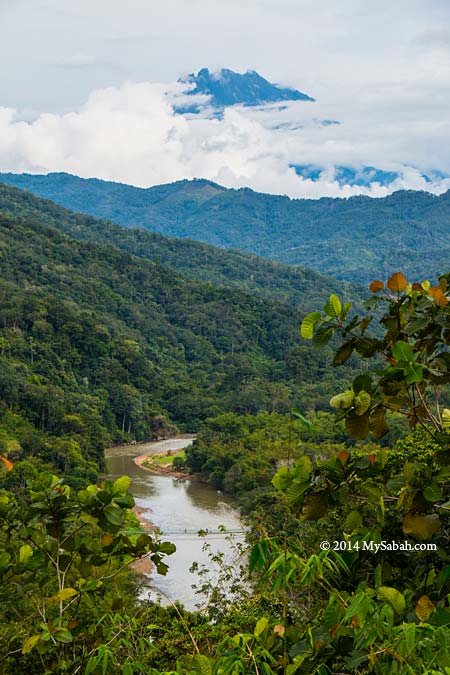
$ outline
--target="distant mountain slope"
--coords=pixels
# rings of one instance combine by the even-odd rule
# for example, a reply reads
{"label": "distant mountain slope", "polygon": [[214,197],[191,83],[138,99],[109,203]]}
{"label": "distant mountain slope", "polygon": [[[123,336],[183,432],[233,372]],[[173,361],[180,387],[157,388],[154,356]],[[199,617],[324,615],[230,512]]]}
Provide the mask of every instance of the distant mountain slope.
{"label": "distant mountain slope", "polygon": [[188,239],[177,239],[150,232],[144,229],[128,228],[81,214],[76,214],[47,200],[39,198],[34,195],[0,183],[0,213],[23,217],[55,227],[74,239],[115,246],[121,250],[177,270],[186,277],[221,287],[238,288],[265,298],[291,304],[304,312],[311,311],[324,303],[332,291],[346,298],[357,299],[360,290],[308,269],[279,264],[257,256],[223,249]]}
{"label": "distant mountain slope", "polygon": [[[90,456],[97,462],[105,438],[148,438],[161,413],[187,429],[194,430],[201,421],[222,411],[255,412],[262,409],[287,411],[293,406],[301,409],[327,407],[330,395],[343,377],[350,378],[350,369],[328,374],[331,349],[317,351],[300,341],[298,328],[302,313],[291,306],[265,300],[237,289],[216,288],[210,284],[188,280],[172,269],[142,259],[114,247],[75,240],[20,210],[20,191],[14,190],[16,197],[15,215],[0,209],[0,418],[8,416],[12,434],[21,434],[15,414],[53,438],[69,427],[79,442],[77,453],[83,452],[80,434],[89,433]],[[38,448],[27,432],[20,458],[38,450],[43,458],[50,456],[46,444]],[[59,448],[62,465],[66,466],[63,453],[76,452],[70,445]],[[74,224],[84,218],[74,214]]]}
{"label": "distant mountain slope", "polygon": [[254,71],[248,70],[244,75],[225,68],[216,73],[210,71],[206,68],[202,68],[196,76],[193,72],[179,81],[195,85],[193,89],[188,92],[190,95],[203,94],[211,97],[210,102],[213,107],[219,108],[238,104],[252,106],[285,101],[314,101],[314,99],[306,94],[294,89],[281,87],[271,83]]}
{"label": "distant mountain slope", "polygon": [[438,274],[450,267],[450,191],[438,197],[425,192],[401,191],[382,199],[355,197],[347,199],[292,200],[286,197],[256,193],[248,189],[229,190],[208,181],[186,181],[145,189],[93,179],[88,180],[60,173],[45,176],[22,174],[0,174],[0,181],[26,189],[74,210],[86,212],[130,227],[137,226],[172,236],[192,238],[226,248],[237,248],[290,264],[307,266],[342,279],[366,282],[377,276],[384,276],[399,268],[415,279]]}

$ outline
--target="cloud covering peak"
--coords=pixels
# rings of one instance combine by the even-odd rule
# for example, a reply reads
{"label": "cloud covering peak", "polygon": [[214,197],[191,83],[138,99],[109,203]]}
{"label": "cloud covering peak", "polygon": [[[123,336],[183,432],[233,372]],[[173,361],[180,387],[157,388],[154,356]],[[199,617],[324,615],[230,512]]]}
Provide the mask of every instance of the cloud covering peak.
{"label": "cloud covering peak", "polygon": [[[188,96],[197,101],[203,114],[185,115],[176,113],[176,106],[187,97],[187,83],[164,84],[127,82],[122,85],[95,90],[78,110],[61,113],[42,113],[30,121],[21,119],[18,110],[0,107],[0,171],[41,173],[64,171],[84,177],[97,177],[144,187],[183,179],[206,178],[228,187],[250,187],[259,191],[296,197],[347,196],[358,194],[382,196],[400,188],[423,189],[438,193],[450,187],[450,159],[445,151],[450,135],[450,122],[443,122],[439,115],[428,117],[427,122],[403,110],[399,111],[400,120],[392,121],[383,102],[372,101],[370,110],[352,109],[338,101],[313,103],[314,111],[302,101],[290,101],[254,107],[236,105],[225,107],[220,117],[212,113],[207,96]],[[340,123],[330,123],[336,116]],[[388,182],[379,176],[390,176]]]}

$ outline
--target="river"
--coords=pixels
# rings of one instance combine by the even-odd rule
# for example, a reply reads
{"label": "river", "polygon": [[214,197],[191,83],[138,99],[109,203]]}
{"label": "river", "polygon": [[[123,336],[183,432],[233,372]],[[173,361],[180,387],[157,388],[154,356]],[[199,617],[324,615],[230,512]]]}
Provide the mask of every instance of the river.
{"label": "river", "polygon": [[[207,552],[202,550],[205,540],[209,543],[213,552],[222,551],[230,563],[234,549],[223,534],[214,534],[202,539],[195,533],[200,529],[216,530],[223,524],[229,531],[242,529],[238,511],[233,507],[232,500],[204,483],[188,480],[179,480],[166,475],[155,475],[137,466],[134,460],[139,455],[160,453],[184,448],[192,443],[192,437],[183,437],[137,445],[117,446],[106,451],[107,478],[114,480],[123,474],[131,477],[131,491],[138,507],[142,509],[142,516],[165,533],[162,539],[172,541],[177,547],[177,551],[166,559],[169,569],[166,577],[153,573],[146,597],[159,598],[163,603],[178,600],[188,609],[192,610],[205,599],[196,595],[191,585],[199,582],[199,577],[188,571],[194,561],[209,567],[211,576],[215,576]],[[242,542],[243,537],[236,534],[235,539]]]}

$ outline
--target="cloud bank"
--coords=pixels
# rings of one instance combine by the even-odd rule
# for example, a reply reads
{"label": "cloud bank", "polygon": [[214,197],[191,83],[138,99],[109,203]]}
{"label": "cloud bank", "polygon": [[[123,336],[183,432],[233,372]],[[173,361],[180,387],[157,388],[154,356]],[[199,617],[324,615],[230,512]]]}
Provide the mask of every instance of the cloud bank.
{"label": "cloud bank", "polygon": [[[173,103],[183,99],[183,85],[128,82],[120,86],[95,90],[78,110],[64,113],[42,113],[30,121],[20,119],[18,110],[0,107],[0,171],[41,173],[64,171],[84,177],[94,177],[146,187],[187,178],[207,178],[228,187],[249,187],[258,191],[295,197],[350,196],[363,193],[377,198],[398,189],[425,189],[439,194],[450,187],[450,158],[446,150],[450,137],[450,121],[443,120],[438,110],[424,121],[420,110],[414,115],[404,104],[404,92],[398,93],[400,105],[396,119],[392,120],[392,108],[396,101],[394,93],[386,106],[386,96],[371,100],[364,110],[350,107],[346,100],[312,104],[297,102],[284,106],[275,105],[261,108],[227,107],[220,120],[212,114],[204,97],[199,100],[205,111],[203,115],[181,115],[174,112]],[[368,166],[387,172],[393,172],[397,177],[385,186],[375,176],[365,185],[346,183],[335,167],[350,167],[357,172]],[[315,166],[313,177],[298,174],[296,166]],[[339,124],[324,124],[322,120],[339,119]]]}

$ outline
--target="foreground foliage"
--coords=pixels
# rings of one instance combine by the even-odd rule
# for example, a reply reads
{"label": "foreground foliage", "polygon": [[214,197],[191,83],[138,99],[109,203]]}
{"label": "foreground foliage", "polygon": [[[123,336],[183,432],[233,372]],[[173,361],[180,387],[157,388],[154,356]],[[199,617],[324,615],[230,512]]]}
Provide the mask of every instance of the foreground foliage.
{"label": "foreground foliage", "polygon": [[[120,575],[132,561],[148,554],[158,573],[165,574],[168,566],[162,560],[176,549],[173,544],[158,541],[147,534],[131,538],[125,533],[134,501],[128,491],[130,480],[126,477],[117,479],[114,483],[106,481],[99,487],[93,484],[75,494],[62,480],[45,474],[27,489],[16,494],[3,492],[0,496],[0,537],[1,621],[4,631],[0,658],[6,671],[37,673],[48,672],[92,672],[99,652],[106,654],[101,646],[104,638],[108,647],[117,651],[121,631],[114,632],[118,617],[113,613],[124,604],[120,591]],[[122,585],[127,580],[122,574]]]}

